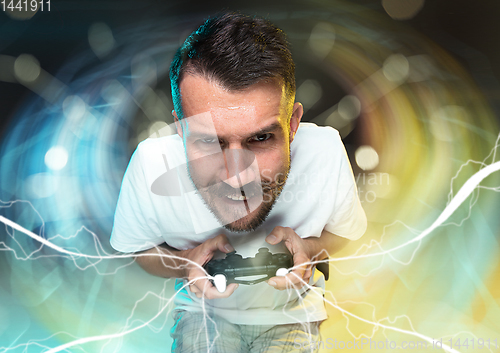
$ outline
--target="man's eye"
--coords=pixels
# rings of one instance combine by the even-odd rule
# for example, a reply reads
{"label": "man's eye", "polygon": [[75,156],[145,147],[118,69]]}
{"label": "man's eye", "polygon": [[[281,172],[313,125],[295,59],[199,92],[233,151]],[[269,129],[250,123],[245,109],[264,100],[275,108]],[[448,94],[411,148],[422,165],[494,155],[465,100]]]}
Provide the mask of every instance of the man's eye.
{"label": "man's eye", "polygon": [[212,144],[217,143],[219,142],[217,138],[206,138],[198,140],[204,144]]}
{"label": "man's eye", "polygon": [[269,133],[264,134],[257,135],[251,139],[253,140],[251,141],[258,142],[264,142],[270,139],[273,135]]}

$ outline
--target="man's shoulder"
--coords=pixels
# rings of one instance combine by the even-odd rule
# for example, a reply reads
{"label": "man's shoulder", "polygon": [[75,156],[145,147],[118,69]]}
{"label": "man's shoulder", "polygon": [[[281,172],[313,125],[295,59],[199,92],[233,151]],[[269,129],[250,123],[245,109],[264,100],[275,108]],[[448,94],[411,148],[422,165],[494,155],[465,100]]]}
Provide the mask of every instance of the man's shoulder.
{"label": "man's shoulder", "polygon": [[158,168],[165,168],[166,163],[171,169],[185,163],[185,156],[183,142],[179,135],[175,134],[156,138],[149,138],[140,142],[134,152],[129,164],[128,169],[133,170],[141,170],[151,172],[155,174]]}
{"label": "man's shoulder", "polygon": [[[301,123],[294,140],[292,143],[292,149],[296,147],[302,149],[308,149],[310,153],[312,148],[317,151],[321,151],[325,148],[330,149],[341,145],[341,140],[339,132],[334,128],[327,126],[318,126],[313,123]],[[295,146],[293,142],[297,142]]]}
{"label": "man's shoulder", "polygon": [[339,170],[341,164],[345,153],[345,149],[341,140],[339,133],[336,129],[329,127],[321,127],[311,123],[301,124],[291,145],[291,172],[298,174],[317,173],[320,171],[327,173],[333,173]]}
{"label": "man's shoulder", "polygon": [[166,158],[170,160],[171,158],[175,159],[184,158],[184,148],[182,140],[180,136],[176,134],[154,138],[148,138],[145,140],[141,141],[138,145],[135,153],[139,155],[141,160],[147,160],[152,158],[156,160],[160,156],[165,155]]}
{"label": "man's shoulder", "polygon": [[150,137],[142,141],[138,144],[137,149],[141,151],[158,152],[162,153],[165,149],[165,147],[174,148],[178,149],[179,147],[183,147],[182,138],[177,134],[174,134],[155,138]]}

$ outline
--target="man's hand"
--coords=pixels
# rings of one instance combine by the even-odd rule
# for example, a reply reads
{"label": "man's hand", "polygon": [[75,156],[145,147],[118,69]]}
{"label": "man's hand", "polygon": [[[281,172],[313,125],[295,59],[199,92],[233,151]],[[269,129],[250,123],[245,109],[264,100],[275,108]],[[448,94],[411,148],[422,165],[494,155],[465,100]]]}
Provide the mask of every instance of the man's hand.
{"label": "man's hand", "polygon": [[296,288],[301,288],[308,282],[312,274],[312,267],[311,262],[325,259],[343,248],[349,243],[348,239],[336,235],[325,230],[322,232],[320,237],[316,237],[300,238],[293,229],[278,226],[267,236],[266,242],[273,245],[283,241],[290,252],[293,256],[294,266],[294,270],[284,277],[273,277],[269,279],[268,283],[277,289],[282,290],[292,286]]}
{"label": "man's hand", "polygon": [[310,250],[307,239],[303,239],[298,236],[293,229],[286,227],[281,227],[279,226],[274,228],[272,232],[266,237],[266,242],[273,245],[283,241],[293,257],[294,266],[294,270],[284,277],[273,277],[268,280],[268,283],[277,289],[282,290],[292,287],[297,288],[302,288],[309,280],[312,274],[312,270]]}
{"label": "man's hand", "polygon": [[144,270],[153,275],[166,278],[184,278],[194,282],[190,284],[190,290],[199,298],[203,297],[207,299],[222,298],[229,297],[239,285],[233,284],[228,285],[224,293],[219,293],[207,277],[206,272],[202,269],[206,263],[211,260],[215,252],[219,250],[225,253],[234,251],[233,247],[229,244],[227,237],[223,234],[219,235],[206,241],[193,249],[183,250],[180,251],[169,247],[166,243],[148,250],[136,253],[135,260]]}
{"label": "man's hand", "polygon": [[201,268],[213,258],[214,254],[217,250],[227,253],[235,250],[229,243],[227,238],[223,233],[213,238],[208,240],[193,249],[186,250],[181,252],[181,256],[191,261],[187,264],[184,277],[193,282],[189,287],[191,291],[199,298],[211,299],[220,298],[225,298],[230,296],[239,285],[235,283],[229,284],[224,293],[219,293],[207,277],[206,272]]}

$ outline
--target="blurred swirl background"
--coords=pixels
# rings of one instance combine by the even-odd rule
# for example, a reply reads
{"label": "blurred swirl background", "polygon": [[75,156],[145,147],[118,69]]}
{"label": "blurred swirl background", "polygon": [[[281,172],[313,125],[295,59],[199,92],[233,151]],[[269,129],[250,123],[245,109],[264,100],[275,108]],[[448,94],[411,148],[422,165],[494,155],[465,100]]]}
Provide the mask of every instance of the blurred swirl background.
{"label": "blurred swirl background", "polygon": [[[461,187],[477,171],[498,160],[500,77],[499,25],[500,3],[439,0],[396,0],[237,2],[109,1],[52,1],[51,10],[38,8],[37,12],[0,11],[0,214],[69,251],[95,255],[112,254],[109,237],[122,176],[137,144],[146,138],[168,134],[172,107],[168,69],[173,54],[185,37],[207,17],[225,8],[268,18],[287,33],[297,67],[297,98],[305,107],[304,120],[339,129],[348,152],[369,223],[367,234],[334,256],[338,257],[377,252],[406,243],[431,225]],[[500,353],[500,347],[499,172],[486,178],[446,222],[423,239],[389,255],[332,262],[332,277],[327,284],[330,317],[322,326],[322,337],[346,342],[365,337],[377,341],[423,341],[415,336],[375,326],[375,322],[439,339],[475,340],[476,348],[455,346],[458,351],[477,352],[480,338],[484,349]],[[128,259],[96,260],[61,254],[2,224],[0,239],[0,352],[42,352],[79,338],[115,334],[111,337],[66,349],[70,352],[125,352],[170,350],[171,306],[160,312],[174,294],[172,281],[149,276]],[[340,311],[336,306],[372,323],[365,322]],[[150,324],[133,331],[156,316]]]}

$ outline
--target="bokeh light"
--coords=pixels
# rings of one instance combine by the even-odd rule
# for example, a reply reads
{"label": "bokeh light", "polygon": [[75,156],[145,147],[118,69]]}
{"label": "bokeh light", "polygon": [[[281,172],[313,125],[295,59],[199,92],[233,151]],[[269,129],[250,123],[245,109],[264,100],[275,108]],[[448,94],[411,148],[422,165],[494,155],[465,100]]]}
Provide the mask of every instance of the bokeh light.
{"label": "bokeh light", "polygon": [[393,54],[387,58],[384,62],[383,67],[383,73],[386,78],[390,81],[397,83],[401,83],[405,81],[409,74],[409,63],[407,59],[403,55],[399,54]]}
{"label": "bokeh light", "polygon": [[351,95],[349,95],[344,97],[339,101],[338,106],[338,114],[346,121],[351,121],[356,119],[359,115],[361,111],[361,104],[358,98]]}
{"label": "bokeh light", "polygon": [[37,59],[31,55],[27,54],[22,54],[15,60],[14,67],[14,72],[19,81],[31,82],[35,81],[40,75],[40,65]]}
{"label": "bokeh light", "polygon": [[305,111],[312,107],[315,103],[319,101],[322,95],[322,90],[321,86],[317,81],[308,79],[303,82],[297,89],[296,95],[296,99],[303,104]]}
{"label": "bokeh light", "polygon": [[44,160],[47,167],[55,171],[63,169],[66,165],[68,161],[68,154],[65,148],[60,146],[56,146],[49,149],[45,155]]}
{"label": "bokeh light", "polygon": [[5,6],[4,10],[7,15],[11,18],[16,20],[20,20],[22,21],[31,19],[38,11],[40,7],[39,1],[30,1],[32,0],[18,3],[14,2],[5,2],[2,7]]}
{"label": "bokeh light", "polygon": [[113,35],[109,26],[104,23],[95,23],[90,26],[88,33],[88,39],[90,46],[94,52],[98,57],[102,58],[109,54],[115,45],[115,41]]}
{"label": "bokeh light", "polygon": [[333,47],[335,42],[335,27],[331,23],[325,22],[321,22],[316,24],[312,30],[309,39],[309,46],[316,55],[321,58],[325,58],[329,54]]}
{"label": "bokeh light", "polygon": [[382,0],[382,4],[389,16],[396,20],[406,20],[415,17],[422,8],[424,6],[425,0],[403,0],[405,1],[397,0]]}
{"label": "bokeh light", "polygon": [[357,164],[361,169],[366,170],[370,170],[374,169],[378,166],[379,162],[379,157],[376,151],[370,146],[360,146],[355,153],[355,160]]}

